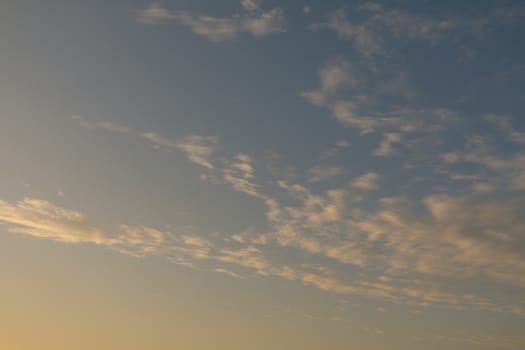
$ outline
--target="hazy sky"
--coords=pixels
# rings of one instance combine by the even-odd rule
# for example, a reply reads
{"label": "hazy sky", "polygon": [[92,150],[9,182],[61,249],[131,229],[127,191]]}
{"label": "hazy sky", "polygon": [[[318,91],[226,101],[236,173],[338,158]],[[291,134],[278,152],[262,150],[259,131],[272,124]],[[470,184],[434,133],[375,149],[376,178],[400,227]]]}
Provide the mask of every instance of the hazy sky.
{"label": "hazy sky", "polygon": [[5,0],[0,3],[0,307],[0,348],[13,350],[170,349],[220,350],[263,349],[420,350],[525,349],[525,86],[525,3],[521,1],[364,1],[192,0],[136,1]]}

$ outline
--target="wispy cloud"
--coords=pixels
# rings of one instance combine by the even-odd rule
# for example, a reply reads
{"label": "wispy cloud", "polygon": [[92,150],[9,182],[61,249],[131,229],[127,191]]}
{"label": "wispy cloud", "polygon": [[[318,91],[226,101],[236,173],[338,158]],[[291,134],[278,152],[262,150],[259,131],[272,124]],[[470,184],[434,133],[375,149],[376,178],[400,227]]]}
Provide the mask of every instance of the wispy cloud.
{"label": "wispy cloud", "polygon": [[309,180],[311,182],[317,182],[324,181],[331,178],[332,177],[336,176],[341,175],[344,171],[342,167],[334,166],[317,166],[310,168],[308,171],[310,175]]}
{"label": "wispy cloud", "polygon": [[485,119],[493,123],[494,124],[508,135],[509,139],[513,141],[520,144],[525,143],[525,132],[520,131],[516,129],[512,126],[509,118],[501,115],[490,114],[486,116],[485,115]]}
{"label": "wispy cloud", "polygon": [[92,224],[85,216],[78,212],[61,208],[54,205],[47,201],[27,198],[15,204],[11,204],[0,200],[0,220],[11,225],[9,229],[10,232],[26,234],[36,237],[50,239],[63,242],[75,243],[86,242],[100,244],[108,242],[109,238],[106,234],[92,225]]}
{"label": "wispy cloud", "polygon": [[[417,200],[400,197],[381,197],[366,210],[358,206],[358,197],[369,191],[377,191],[388,178],[371,171],[355,178],[345,185],[317,193],[306,185],[278,179],[270,191],[271,182],[258,183],[257,162],[249,155],[242,153],[212,163],[212,151],[207,142],[215,143],[215,139],[196,137],[171,140],[155,133],[131,133],[161,148],[180,149],[183,143],[190,160],[207,168],[217,183],[230,185],[232,189],[258,199],[265,205],[268,229],[263,232],[249,230],[225,240],[212,240],[186,234],[178,235],[145,227],[120,225],[116,233],[110,235],[89,225],[71,238],[72,230],[57,230],[55,226],[33,235],[68,242],[84,241],[102,244],[130,255],[160,254],[179,264],[196,267],[206,263],[205,269],[229,271],[246,276],[244,269],[251,269],[261,276],[277,276],[298,281],[331,292],[357,294],[407,304],[418,308],[431,306],[513,313],[525,316],[525,310],[513,301],[501,302],[497,294],[488,293],[469,287],[487,281],[520,289],[525,288],[525,266],[524,243],[520,233],[525,225],[520,214],[525,206],[523,198],[517,193],[512,198],[496,200],[479,191],[454,196],[430,191]],[[443,158],[445,166],[464,161],[477,162],[497,171],[511,171],[513,181],[519,178],[522,154],[504,158],[496,157],[480,137],[470,139],[467,151],[446,154]],[[314,269],[294,261],[282,262],[266,254],[266,248],[273,243],[285,250],[298,249],[312,257],[321,256],[334,262]],[[31,235],[38,222],[49,222],[48,218],[35,217],[36,224],[15,225],[17,221],[6,214],[21,205],[4,204],[3,220]],[[452,181],[474,181],[480,184],[487,182],[483,177],[450,172]],[[325,178],[340,171],[320,168],[310,171],[310,177]],[[374,272],[369,278],[343,272],[349,266],[360,271]],[[447,281],[462,279],[466,288],[449,289]],[[388,142],[397,142],[401,135],[385,136]],[[380,153],[391,154],[386,145]],[[56,212],[68,213],[65,209],[57,208]],[[79,214],[79,221],[88,220]]]}
{"label": "wispy cloud", "polygon": [[213,153],[214,148],[213,148],[218,141],[218,138],[214,136],[209,136],[191,135],[184,138],[176,144],[176,147],[183,150],[187,155],[190,160],[195,163],[209,169],[215,168],[211,162],[211,157]]}
{"label": "wispy cloud", "polygon": [[395,143],[398,143],[402,141],[402,135],[399,133],[386,133],[383,140],[378,148],[374,151],[374,155],[379,156],[387,156],[395,153],[394,147],[393,147]]}
{"label": "wispy cloud", "polygon": [[427,42],[431,45],[435,45],[460,32],[480,35],[493,25],[512,23],[517,19],[523,16],[523,12],[519,9],[497,9],[490,16],[477,18],[476,17],[464,18],[457,16],[441,17],[429,16],[402,10],[390,8],[378,3],[368,2],[349,11],[340,9],[326,16],[325,21],[310,26],[311,30],[317,31],[326,29],[334,32],[342,39],[350,41],[358,52],[365,57],[370,57],[387,54],[393,50],[392,42],[414,40]]}
{"label": "wispy cloud", "polygon": [[[358,131],[361,136],[371,135],[381,132],[384,136],[383,140],[371,154],[378,156],[389,156],[397,153],[401,150],[406,151],[417,151],[413,144],[427,142],[434,142],[447,127],[457,122],[456,114],[453,110],[446,108],[414,108],[401,106],[410,106],[414,93],[406,74],[398,71],[394,72],[383,70],[377,67],[373,68],[367,65],[358,64],[354,65],[342,58],[329,61],[319,72],[320,86],[316,89],[302,92],[301,96],[314,106],[323,108],[328,111],[337,122],[347,128]],[[397,101],[386,106],[379,102],[384,99]],[[424,137],[421,135],[433,135]]]}
{"label": "wispy cloud", "polygon": [[131,129],[125,126],[121,125],[108,121],[103,120],[99,121],[90,121],[81,116],[77,115],[72,115],[72,119],[78,122],[81,126],[85,128],[98,129],[102,129],[107,131],[123,133],[131,133],[132,131]]}
{"label": "wispy cloud", "polygon": [[177,140],[163,136],[155,132],[137,132],[125,126],[120,125],[107,121],[98,121],[92,122],[82,117],[74,115],[73,119],[77,121],[82,127],[89,128],[94,128],[114,132],[130,134],[148,141],[155,149],[178,149],[183,151],[187,156],[189,160],[199,165],[212,170],[214,167],[211,161],[215,146],[219,142],[219,138],[215,136],[189,135]]}
{"label": "wispy cloud", "polygon": [[351,72],[351,66],[349,62],[339,58],[324,66],[319,73],[320,81],[321,85],[318,89],[301,93],[301,96],[307,99],[312,104],[318,106],[322,106],[326,104],[328,99],[329,98],[334,96],[339,88],[349,84],[354,85],[357,83]]}
{"label": "wispy cloud", "polygon": [[245,154],[240,153],[235,156],[235,158],[228,162],[226,166],[222,171],[223,178],[225,182],[231,184],[233,189],[237,191],[242,192],[248,195],[262,199],[266,199],[266,196],[259,191],[259,186],[251,180],[254,176],[255,169],[251,157]]}
{"label": "wispy cloud", "polygon": [[172,12],[156,2],[152,3],[145,9],[135,11],[139,22],[147,24],[161,24],[170,21],[174,21],[189,28],[194,33],[206,38],[211,41],[216,42],[233,39],[243,32],[249,33],[256,37],[263,37],[272,34],[286,32],[286,21],[283,10],[280,7],[265,11],[260,9],[261,2],[253,0],[241,0],[242,11],[229,17],[224,18],[205,15],[194,14],[186,11],[178,11]]}
{"label": "wispy cloud", "polygon": [[379,186],[380,175],[376,173],[370,172],[359,177],[352,182],[352,186],[358,189],[369,191],[378,190]]}

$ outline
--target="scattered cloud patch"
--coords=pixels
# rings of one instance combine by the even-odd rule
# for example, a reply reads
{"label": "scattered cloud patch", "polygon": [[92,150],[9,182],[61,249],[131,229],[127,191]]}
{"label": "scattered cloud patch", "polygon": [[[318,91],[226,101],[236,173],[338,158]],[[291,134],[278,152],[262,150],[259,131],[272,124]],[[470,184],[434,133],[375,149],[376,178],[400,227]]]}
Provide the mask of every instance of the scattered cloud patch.
{"label": "scattered cloud patch", "polygon": [[193,33],[214,42],[219,42],[236,38],[241,33],[246,32],[251,34],[256,37],[264,37],[272,34],[286,32],[286,21],[283,10],[280,7],[265,11],[260,8],[261,1],[251,0],[243,0],[241,3],[242,11],[229,17],[222,18],[205,15],[195,14],[185,11],[177,11],[173,12],[163,7],[158,3],[152,3],[145,9],[136,11],[137,19],[140,23],[151,24],[160,24],[170,21],[174,21],[189,28]]}
{"label": "scattered cloud patch", "polygon": [[102,231],[94,227],[91,223],[85,216],[78,212],[64,209],[54,205],[47,201],[27,198],[15,204],[11,204],[4,201],[0,201],[0,221],[10,225],[9,232],[25,234],[30,235],[35,237],[70,243],[79,243],[84,242],[89,243],[102,244],[108,241],[109,237]]}
{"label": "scattered cloud patch", "polygon": [[380,176],[379,174],[373,172],[369,172],[359,177],[352,182],[352,186],[358,189],[366,191],[373,191],[378,189],[379,188],[379,184]]}
{"label": "scattered cloud patch", "polygon": [[356,81],[351,72],[351,66],[349,62],[342,59],[337,59],[322,68],[319,74],[321,85],[319,89],[301,93],[301,96],[307,99],[312,104],[318,106],[322,106],[326,104],[328,99],[329,98],[335,95],[338,89],[348,84],[355,85]]}
{"label": "scattered cloud patch", "polygon": [[310,176],[309,179],[310,182],[316,182],[325,181],[335,176],[343,174],[343,168],[335,166],[316,166],[309,169],[308,172]]}
{"label": "scattered cloud patch", "polygon": [[314,31],[330,30],[336,33],[339,38],[351,42],[356,51],[363,56],[369,58],[386,55],[392,52],[393,48],[392,43],[400,41],[418,41],[427,42],[430,46],[434,46],[450,38],[454,35],[481,35],[494,25],[511,24],[517,19],[523,16],[523,9],[502,8],[494,10],[488,17],[473,17],[463,18],[456,16],[447,16],[437,17],[388,7],[378,3],[368,2],[350,10],[340,9],[326,16],[324,22],[311,25],[309,28]]}
{"label": "scattered cloud patch", "polygon": [[182,150],[187,156],[190,161],[209,169],[213,169],[214,167],[211,161],[215,146],[219,141],[218,137],[214,136],[189,135],[177,140],[163,136],[155,132],[136,132],[127,127],[119,125],[106,121],[101,121],[91,122],[80,116],[73,116],[73,119],[77,121],[82,127],[96,129],[101,129],[106,131],[130,134],[148,141],[155,149],[166,149],[164,150],[177,149]]}
{"label": "scattered cloud patch", "polygon": [[218,141],[218,138],[214,136],[189,135],[181,140],[182,141],[176,143],[176,147],[184,151],[187,155],[190,160],[195,163],[209,169],[213,169],[214,167],[210,160],[214,150],[213,146],[214,147]]}
{"label": "scattered cloud patch", "polygon": [[113,123],[114,122],[107,121],[101,120],[103,121],[98,121],[92,122],[79,115],[72,115],[72,119],[79,123],[82,127],[90,129],[101,129],[112,132],[125,133],[131,133],[132,131],[131,129],[125,126]]}
{"label": "scattered cloud patch", "polygon": [[391,155],[395,153],[394,147],[393,147],[395,143],[398,143],[402,141],[402,135],[399,133],[386,133],[383,140],[378,148],[374,151],[374,155],[379,156],[387,156]]}

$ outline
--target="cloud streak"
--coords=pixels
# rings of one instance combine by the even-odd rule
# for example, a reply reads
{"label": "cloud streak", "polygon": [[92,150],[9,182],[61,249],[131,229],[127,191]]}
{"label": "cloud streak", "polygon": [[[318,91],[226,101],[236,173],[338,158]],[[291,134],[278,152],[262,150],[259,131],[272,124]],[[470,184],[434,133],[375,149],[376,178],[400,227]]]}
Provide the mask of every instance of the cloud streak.
{"label": "cloud streak", "polygon": [[211,161],[215,146],[219,142],[219,138],[215,136],[189,135],[177,140],[165,137],[155,132],[136,132],[125,126],[120,125],[107,121],[98,121],[92,122],[82,117],[74,115],[73,119],[79,123],[79,125],[85,128],[106,130],[105,131],[129,134],[143,139],[149,142],[154,148],[167,150],[176,149],[183,151],[190,161],[203,167],[212,170],[214,166]]}
{"label": "cloud streak", "polygon": [[244,33],[248,33],[256,37],[264,37],[272,34],[281,33],[286,31],[286,21],[283,10],[280,7],[265,11],[260,9],[260,2],[252,0],[243,0],[241,3],[243,11],[230,17],[223,18],[204,15],[195,14],[185,11],[180,11],[172,12],[156,2],[150,4],[147,8],[135,11],[139,23],[154,25],[174,21],[188,28],[195,34],[203,37],[213,42],[219,42],[233,39]]}

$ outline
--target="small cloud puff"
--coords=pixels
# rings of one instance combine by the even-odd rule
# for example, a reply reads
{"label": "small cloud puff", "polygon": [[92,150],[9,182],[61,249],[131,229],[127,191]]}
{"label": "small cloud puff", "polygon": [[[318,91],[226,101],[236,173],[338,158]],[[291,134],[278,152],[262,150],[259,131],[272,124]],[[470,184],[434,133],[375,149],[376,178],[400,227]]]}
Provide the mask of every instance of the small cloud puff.
{"label": "small cloud puff", "polygon": [[373,191],[378,189],[379,188],[379,184],[380,176],[379,174],[373,172],[369,172],[359,177],[352,182],[352,186],[358,189],[366,191]]}

